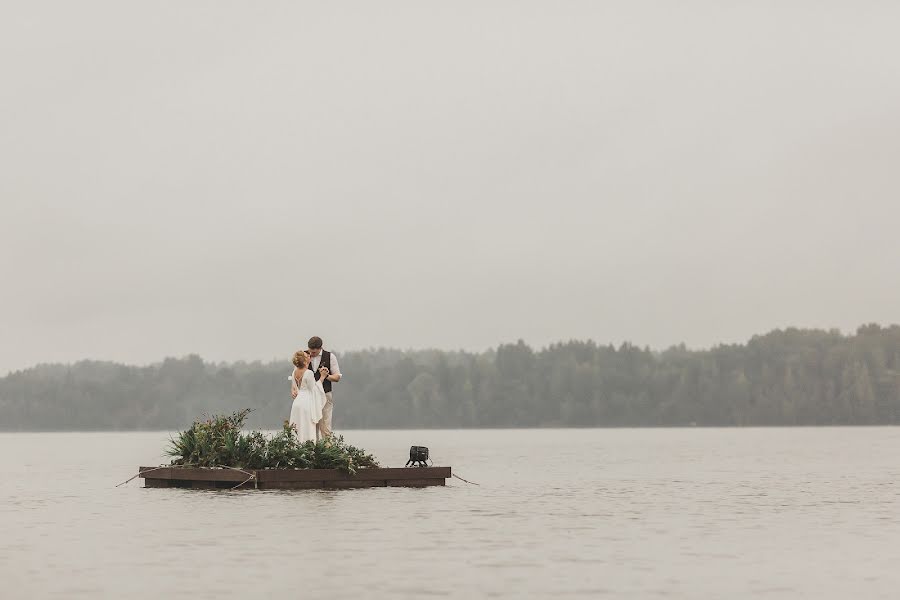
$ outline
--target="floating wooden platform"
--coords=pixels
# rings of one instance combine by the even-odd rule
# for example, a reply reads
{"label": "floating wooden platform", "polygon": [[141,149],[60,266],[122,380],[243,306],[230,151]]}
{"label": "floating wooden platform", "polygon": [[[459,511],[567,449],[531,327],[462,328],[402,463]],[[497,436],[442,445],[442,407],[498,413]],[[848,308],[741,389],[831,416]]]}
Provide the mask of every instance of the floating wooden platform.
{"label": "floating wooden platform", "polygon": [[281,469],[241,470],[222,468],[173,467],[139,467],[140,476],[144,479],[145,487],[170,487],[204,489],[228,489],[238,487],[242,489],[317,489],[360,488],[394,486],[413,487],[442,486],[451,475],[451,467],[368,468],[359,470],[354,476],[336,470],[318,469]]}

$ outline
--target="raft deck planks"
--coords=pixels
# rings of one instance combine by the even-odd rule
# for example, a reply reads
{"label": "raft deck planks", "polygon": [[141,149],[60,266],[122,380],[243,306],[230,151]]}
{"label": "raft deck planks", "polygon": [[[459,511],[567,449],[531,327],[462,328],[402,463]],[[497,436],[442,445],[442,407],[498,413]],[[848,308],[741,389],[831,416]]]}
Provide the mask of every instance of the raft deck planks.
{"label": "raft deck planks", "polygon": [[171,487],[206,489],[228,489],[239,485],[243,488],[258,489],[328,489],[382,487],[417,487],[442,486],[451,475],[451,467],[368,468],[360,470],[354,475],[328,469],[281,469],[239,470],[219,468],[163,467],[139,467],[140,477],[144,479],[146,488]]}

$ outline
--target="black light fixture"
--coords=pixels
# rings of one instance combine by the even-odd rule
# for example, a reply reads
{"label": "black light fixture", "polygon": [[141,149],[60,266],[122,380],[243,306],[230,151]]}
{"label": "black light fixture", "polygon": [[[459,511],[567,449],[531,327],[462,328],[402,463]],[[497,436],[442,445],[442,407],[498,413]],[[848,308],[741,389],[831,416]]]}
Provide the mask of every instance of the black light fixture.
{"label": "black light fixture", "polygon": [[427,447],[421,446],[410,446],[410,457],[405,466],[418,466],[422,467],[427,466],[427,462],[429,458],[429,451]]}

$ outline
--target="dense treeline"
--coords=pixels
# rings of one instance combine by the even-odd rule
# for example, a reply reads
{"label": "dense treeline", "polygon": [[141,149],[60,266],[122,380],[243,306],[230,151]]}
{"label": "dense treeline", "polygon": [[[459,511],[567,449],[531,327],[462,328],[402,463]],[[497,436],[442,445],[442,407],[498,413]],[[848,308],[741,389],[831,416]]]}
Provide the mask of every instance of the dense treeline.
{"label": "dense treeline", "polygon": [[[521,341],[480,354],[434,351],[365,350],[338,354],[345,379],[335,386],[335,424],[337,428],[604,426],[707,426],[893,424],[900,422],[900,326],[865,325],[849,336],[833,331],[787,329],[752,338],[748,343],[695,351],[679,346],[658,353],[626,343],[618,347],[578,341],[560,343],[536,352]],[[217,364],[204,363],[198,356],[189,356],[146,367],[87,361],[69,365],[43,365],[0,378],[0,430],[93,429],[180,429],[198,415],[254,408],[248,426],[277,429],[289,413],[288,362]]]}

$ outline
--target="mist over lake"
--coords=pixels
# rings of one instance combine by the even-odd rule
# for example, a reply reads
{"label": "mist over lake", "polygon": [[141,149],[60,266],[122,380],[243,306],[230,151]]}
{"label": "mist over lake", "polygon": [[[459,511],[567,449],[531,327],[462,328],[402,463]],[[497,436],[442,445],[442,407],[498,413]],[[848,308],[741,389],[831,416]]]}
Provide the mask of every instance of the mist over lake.
{"label": "mist over lake", "polygon": [[[837,331],[787,329],[753,337],[749,342],[696,351],[679,346],[659,352],[629,344],[616,346],[573,341],[535,350],[522,341],[482,353],[378,349],[340,354],[346,377],[334,385],[338,429],[383,428],[589,427],[656,426],[867,425],[900,423],[900,327],[869,324],[846,336]],[[289,362],[214,364],[191,356],[141,368],[106,362],[82,362],[71,365],[44,365],[0,378],[0,430],[75,430],[185,428],[196,416],[252,409],[248,424],[267,429],[278,428],[290,413]]]}

